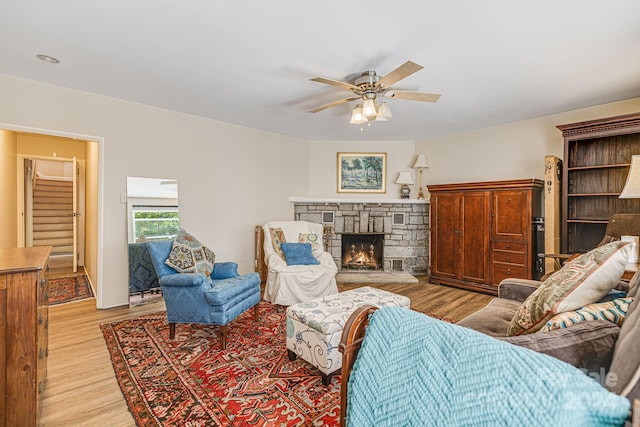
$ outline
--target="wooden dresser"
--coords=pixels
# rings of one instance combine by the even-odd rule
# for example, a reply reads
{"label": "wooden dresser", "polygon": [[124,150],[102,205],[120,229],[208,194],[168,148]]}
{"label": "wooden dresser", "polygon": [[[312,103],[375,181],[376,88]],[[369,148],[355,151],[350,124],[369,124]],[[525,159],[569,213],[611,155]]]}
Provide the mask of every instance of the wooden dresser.
{"label": "wooden dresser", "polygon": [[431,212],[431,249],[430,270],[432,282],[460,287],[496,295],[499,282],[508,277],[529,279],[533,277],[536,256],[533,219],[541,214],[541,207],[543,183],[540,179],[518,180],[435,185],[429,185]]}
{"label": "wooden dresser", "polygon": [[0,427],[8,426],[37,426],[40,404],[44,389],[48,351],[48,284],[45,275],[51,247],[43,247],[0,249],[0,415]]}

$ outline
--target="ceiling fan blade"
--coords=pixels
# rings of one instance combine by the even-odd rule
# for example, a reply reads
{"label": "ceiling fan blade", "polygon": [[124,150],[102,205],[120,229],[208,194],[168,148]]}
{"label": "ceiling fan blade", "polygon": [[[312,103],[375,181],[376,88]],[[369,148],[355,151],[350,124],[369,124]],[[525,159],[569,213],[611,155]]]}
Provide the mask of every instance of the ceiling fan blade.
{"label": "ceiling fan blade", "polygon": [[376,87],[389,87],[399,81],[409,76],[422,69],[423,67],[410,61],[407,61],[402,65],[386,75],[376,83]]}
{"label": "ceiling fan blade", "polygon": [[316,77],[309,80],[313,81],[340,87],[344,89],[351,90],[360,90],[357,86],[344,82],[325,78],[321,77]]}
{"label": "ceiling fan blade", "polygon": [[441,96],[440,94],[423,93],[406,91],[389,91],[384,94],[384,96],[391,98],[409,100],[427,102],[437,102]]}
{"label": "ceiling fan blade", "polygon": [[314,113],[339,105],[352,101],[359,99],[361,98],[359,97],[349,97],[351,98],[346,98],[339,100],[333,102],[316,108],[311,110],[309,111],[313,113]]}

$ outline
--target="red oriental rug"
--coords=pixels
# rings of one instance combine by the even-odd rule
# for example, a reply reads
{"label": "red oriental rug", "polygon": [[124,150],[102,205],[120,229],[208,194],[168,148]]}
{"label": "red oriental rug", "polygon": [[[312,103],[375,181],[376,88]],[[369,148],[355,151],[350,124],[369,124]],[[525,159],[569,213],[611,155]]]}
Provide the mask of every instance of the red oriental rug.
{"label": "red oriental rug", "polygon": [[226,351],[221,350],[215,326],[177,324],[175,341],[169,341],[166,314],[162,312],[101,326],[110,353],[117,379],[130,409],[138,426],[337,426],[339,421],[340,389],[340,376],[334,376],[328,386],[323,386],[317,370],[302,360],[289,361],[286,352],[286,330],[284,309],[265,302],[260,302],[260,321],[256,323],[251,309],[243,314],[230,324]]}
{"label": "red oriental rug", "polygon": [[80,276],[49,279],[49,294],[48,301],[49,305],[54,305],[91,298],[94,296],[88,279],[86,275],[80,275]]}

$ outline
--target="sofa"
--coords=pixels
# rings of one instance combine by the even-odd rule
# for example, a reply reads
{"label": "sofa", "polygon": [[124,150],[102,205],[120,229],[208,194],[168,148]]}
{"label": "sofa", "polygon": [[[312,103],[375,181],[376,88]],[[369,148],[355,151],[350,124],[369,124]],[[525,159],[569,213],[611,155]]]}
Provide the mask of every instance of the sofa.
{"label": "sofa", "polygon": [[[628,282],[618,281],[616,286],[603,299],[612,299],[622,295],[633,300],[626,311],[626,316],[620,326],[607,320],[592,320],[545,332],[506,336],[506,332],[516,312],[527,298],[545,282],[519,279],[505,279],[500,283],[498,297],[494,299],[483,309],[461,320],[457,324],[510,343],[544,353],[566,362],[584,371],[590,376],[598,380],[613,392],[625,396],[631,400],[640,398],[640,327],[637,327],[640,314],[640,305],[640,269]],[[572,268],[569,263],[563,269]]]}
{"label": "sofa", "polygon": [[[628,252],[617,252],[617,271],[593,268],[587,254],[565,265],[557,276],[579,276],[580,267],[572,263],[587,265],[591,270],[584,274],[564,297],[566,301],[585,281],[608,282],[596,304],[606,301],[629,300],[621,326],[609,320],[589,320],[546,331],[538,325],[535,332],[513,334],[514,320],[534,298],[550,288],[553,278],[546,282],[518,279],[505,279],[499,284],[498,295],[485,308],[452,325],[432,319],[430,323],[406,332],[406,319],[388,326],[392,340],[383,342],[370,333],[377,309],[364,307],[347,321],[340,344],[343,357],[342,421],[348,420],[347,407],[356,408],[360,415],[372,410],[362,399],[363,389],[351,391],[353,373],[370,367],[371,361],[361,356],[368,340],[376,340],[370,348],[387,348],[386,352],[396,358],[411,352],[411,357],[401,362],[397,370],[388,356],[384,368],[378,367],[377,372],[390,370],[397,374],[405,375],[411,371],[405,381],[421,384],[433,382],[420,377],[425,369],[435,372],[446,371],[445,379],[450,389],[438,398],[445,399],[460,392],[459,384],[452,378],[468,364],[473,364],[472,376],[483,380],[502,375],[503,371],[522,364],[525,356],[542,363],[543,368],[536,369],[552,394],[561,388],[574,407],[586,393],[577,399],[570,387],[573,381],[566,370],[562,375],[552,376],[543,366],[559,364],[581,380],[589,376],[604,400],[611,398],[634,404],[633,411],[639,411],[640,387],[640,328],[638,324],[640,297],[640,270],[627,283],[618,281],[624,269]],[[513,385],[527,387],[531,378],[503,376],[496,388],[473,390],[471,402],[481,401],[483,397],[492,396],[492,409],[505,403],[499,399],[511,397]],[[411,335],[429,329],[446,328],[445,338],[436,349],[406,349],[405,342],[420,341],[428,347],[439,338],[438,334],[417,337]],[[516,403],[534,410],[546,397],[539,392],[529,394],[527,398]],[[489,347],[494,346],[498,348],[461,363],[459,355],[483,351],[477,348],[478,342]],[[395,389],[394,406],[408,400],[407,394],[415,394],[414,389],[401,391]],[[592,401],[590,410],[607,410],[606,404]],[[572,413],[577,419],[561,425],[580,425],[581,412]],[[364,394],[376,389],[368,377]],[[415,360],[427,360],[427,365],[411,366]],[[428,401],[433,395],[433,389],[422,395]],[[399,342],[390,342],[403,333],[408,334]],[[513,407],[507,406],[503,413],[511,414]],[[553,409],[562,408],[562,402],[557,402]],[[574,313],[559,310],[558,315]],[[367,399],[376,399],[377,391]],[[505,353],[510,355],[496,363]],[[562,299],[552,307],[563,304]],[[448,357],[440,357],[449,350]],[[598,275],[603,271],[610,276]],[[621,247],[622,243],[610,243]],[[467,403],[463,397],[461,404]]]}
{"label": "sofa", "polygon": [[[579,323],[570,327],[537,334],[532,334],[508,337],[506,333],[508,326],[516,311],[529,295],[537,289],[542,282],[533,280],[508,278],[501,282],[498,289],[498,297],[493,299],[487,306],[475,313],[461,320],[457,324],[474,330],[501,340],[553,356],[583,370],[594,376],[607,372],[612,360],[614,347],[620,333],[621,328],[612,322],[601,320]],[[634,276],[634,281],[640,281],[640,276]]]}

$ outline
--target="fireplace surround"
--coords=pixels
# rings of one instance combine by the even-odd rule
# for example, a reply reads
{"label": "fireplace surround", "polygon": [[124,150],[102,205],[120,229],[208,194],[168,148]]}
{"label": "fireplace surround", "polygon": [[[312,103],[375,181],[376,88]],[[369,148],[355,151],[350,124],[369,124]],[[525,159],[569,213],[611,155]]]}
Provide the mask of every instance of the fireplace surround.
{"label": "fireplace surround", "polygon": [[[319,223],[323,223],[325,227],[324,239],[325,247],[331,254],[341,271],[380,272],[404,271],[413,274],[428,274],[429,256],[429,204],[427,200],[408,199],[374,200],[352,199],[333,199],[290,197],[290,201],[294,203],[294,219]],[[379,236],[380,248],[374,246],[374,254],[382,256],[378,268],[365,268],[356,264],[344,266],[343,240],[356,233],[362,235]],[[351,252],[351,245],[356,244],[354,251],[368,253],[371,243],[361,242],[362,248],[356,243],[348,243],[347,252]]]}

